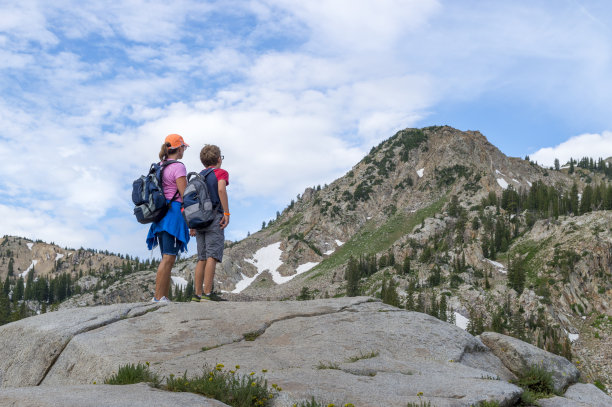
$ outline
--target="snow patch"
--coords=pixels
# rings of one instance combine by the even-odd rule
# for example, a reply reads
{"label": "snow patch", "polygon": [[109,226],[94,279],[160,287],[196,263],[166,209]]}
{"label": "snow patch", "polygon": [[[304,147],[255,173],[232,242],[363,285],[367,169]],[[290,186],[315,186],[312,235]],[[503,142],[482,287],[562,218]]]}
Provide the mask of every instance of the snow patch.
{"label": "snow patch", "polygon": [[529,186],[530,186],[531,188],[532,184],[530,181],[526,181]]}
{"label": "snow patch", "polygon": [[497,182],[503,189],[507,189],[508,187],[508,183],[504,180],[506,179],[501,178],[497,178]]}
{"label": "snow patch", "polygon": [[497,175],[506,176],[498,170],[496,168],[495,172]]}
{"label": "snow patch", "polygon": [[241,273],[243,279],[236,284],[236,288],[231,293],[239,293],[248,287],[260,275],[267,270],[272,274],[275,283],[280,284],[282,279],[277,277],[281,277],[277,270],[283,263],[280,259],[282,252],[280,248],[281,242],[277,242],[256,251],[252,259],[245,259],[245,261],[255,266],[258,270],[255,276],[251,277],[248,277]]}
{"label": "snow patch", "polygon": [[327,251],[323,254],[326,255],[330,255],[334,253],[335,251],[336,250],[332,249]]}
{"label": "snow patch", "polygon": [[504,273],[502,274],[507,274],[507,270],[505,270],[505,266],[504,265],[500,263],[489,259],[484,259],[486,260],[491,264],[497,268],[499,272]]}
{"label": "snow patch", "polygon": [[27,243],[27,246],[30,251],[31,251],[34,244],[32,243]]}
{"label": "snow patch", "polygon": [[56,256],[55,261],[57,261],[64,257],[64,255],[59,253],[57,253]]}
{"label": "snow patch", "polygon": [[298,275],[307,271],[308,271],[320,263],[318,262],[308,262],[297,267],[296,272],[296,273],[293,277],[296,275]]}
{"label": "snow patch", "polygon": [[571,342],[573,343],[579,339],[579,334],[576,334],[568,333],[568,337],[570,341]]}
{"label": "snow patch", "polygon": [[455,316],[455,325],[464,330],[466,330],[469,323],[469,319],[465,317],[457,312],[454,312]]}
{"label": "snow patch", "polygon": [[[281,260],[282,251],[280,248],[281,242],[277,242],[256,251],[252,259],[245,259],[245,261],[255,266],[258,270],[256,275],[252,277],[248,277],[241,273],[242,280],[237,283],[235,288],[231,293],[239,293],[245,289],[253,283],[259,275],[266,271],[270,272],[275,283],[280,285],[293,279],[294,277],[307,271],[319,264],[314,262],[305,263],[297,268],[295,274],[288,276],[283,276],[278,272],[278,268],[284,264]],[[336,243],[343,244],[336,240]]]}
{"label": "snow patch", "polygon": [[32,260],[32,262],[30,266],[22,273],[18,276],[25,278],[26,278],[28,273],[33,269],[38,262],[38,260]]}
{"label": "snow patch", "polygon": [[342,241],[336,239],[335,241],[338,246],[342,246],[344,243],[345,242],[340,242]]}
{"label": "snow patch", "polygon": [[172,282],[177,289],[183,290],[185,289],[188,283],[184,278],[176,276],[171,276]]}
{"label": "snow patch", "polygon": [[253,283],[260,273],[259,273],[252,277],[247,277],[245,274],[241,273],[242,279],[237,283],[235,289],[231,292],[234,293],[239,293],[245,289]]}
{"label": "snow patch", "polygon": [[424,173],[424,168],[422,168],[417,171],[417,175],[419,176],[420,177],[418,178],[423,177]]}
{"label": "snow patch", "polygon": [[513,178],[512,181],[518,184],[520,184],[520,181],[517,180]]}

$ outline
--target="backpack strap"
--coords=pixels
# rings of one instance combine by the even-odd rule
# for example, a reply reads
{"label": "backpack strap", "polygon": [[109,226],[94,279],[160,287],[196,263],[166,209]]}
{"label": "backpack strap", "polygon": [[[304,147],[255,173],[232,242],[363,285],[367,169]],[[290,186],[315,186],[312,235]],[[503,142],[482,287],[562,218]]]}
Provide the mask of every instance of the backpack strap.
{"label": "backpack strap", "polygon": [[[203,177],[206,183],[206,177],[212,173],[214,173],[214,167],[210,167],[203,170],[198,174]],[[219,197],[218,197],[218,193],[216,190],[215,193],[216,194],[219,199],[219,201],[217,205],[215,205],[213,209],[216,211],[218,211],[221,206],[221,202]],[[212,196],[212,192],[210,192],[211,198]]]}
{"label": "backpack strap", "polygon": [[[163,172],[166,167],[172,164],[176,163],[180,163],[180,161],[176,160],[166,160],[160,164],[161,169],[160,170],[160,179],[162,182],[161,186],[162,188],[162,193],[163,191]],[[167,205],[171,205],[173,201],[174,201],[179,197],[179,193],[178,188],[173,197]]]}
{"label": "backpack strap", "polygon": [[205,178],[212,172],[214,172],[214,168],[208,168],[206,169],[201,171],[199,174]]}

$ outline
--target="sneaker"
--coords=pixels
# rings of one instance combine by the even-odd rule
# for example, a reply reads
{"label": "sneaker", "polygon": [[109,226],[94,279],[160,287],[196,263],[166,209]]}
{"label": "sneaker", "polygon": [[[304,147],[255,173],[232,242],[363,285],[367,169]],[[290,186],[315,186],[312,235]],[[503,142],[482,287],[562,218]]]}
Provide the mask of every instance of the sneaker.
{"label": "sneaker", "polygon": [[192,302],[200,302],[202,301],[202,297],[195,294],[194,293],[191,299]]}
{"label": "sneaker", "polygon": [[155,303],[160,301],[154,297],[153,297],[150,302]]}
{"label": "sneaker", "polygon": [[217,301],[227,301],[227,299],[225,299],[220,296],[215,292],[214,291],[209,294],[202,294],[201,300]]}
{"label": "sneaker", "polygon": [[168,303],[172,301],[170,300],[165,296],[162,297],[162,298],[157,301],[159,302],[163,302]]}

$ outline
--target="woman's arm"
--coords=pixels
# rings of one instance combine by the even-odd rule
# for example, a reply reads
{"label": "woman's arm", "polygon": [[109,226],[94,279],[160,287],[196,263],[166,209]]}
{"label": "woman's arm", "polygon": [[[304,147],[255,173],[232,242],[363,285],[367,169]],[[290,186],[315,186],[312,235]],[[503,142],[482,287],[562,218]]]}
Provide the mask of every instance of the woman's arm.
{"label": "woman's arm", "polygon": [[176,179],[176,183],[178,191],[181,197],[182,198],[183,198],[185,189],[187,184],[187,181],[185,176],[183,176]]}

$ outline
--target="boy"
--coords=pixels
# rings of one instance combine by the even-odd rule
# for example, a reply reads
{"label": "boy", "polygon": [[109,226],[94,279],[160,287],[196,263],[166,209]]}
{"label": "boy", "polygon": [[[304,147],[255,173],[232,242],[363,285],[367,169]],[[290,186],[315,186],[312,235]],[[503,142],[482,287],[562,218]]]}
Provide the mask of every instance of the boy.
{"label": "boy", "polygon": [[195,270],[195,293],[191,299],[195,302],[199,302],[204,300],[223,301],[213,290],[215,269],[217,263],[222,261],[224,245],[224,229],[228,226],[230,217],[226,187],[229,183],[229,173],[221,168],[223,157],[218,146],[212,145],[205,145],[200,152],[200,160],[206,169],[213,168],[214,176],[211,172],[206,179],[213,206],[217,208],[217,213],[212,223],[204,229],[200,230],[190,229],[190,236],[196,236],[197,243],[198,261]]}

